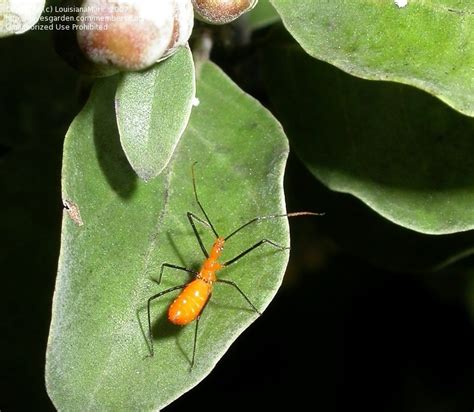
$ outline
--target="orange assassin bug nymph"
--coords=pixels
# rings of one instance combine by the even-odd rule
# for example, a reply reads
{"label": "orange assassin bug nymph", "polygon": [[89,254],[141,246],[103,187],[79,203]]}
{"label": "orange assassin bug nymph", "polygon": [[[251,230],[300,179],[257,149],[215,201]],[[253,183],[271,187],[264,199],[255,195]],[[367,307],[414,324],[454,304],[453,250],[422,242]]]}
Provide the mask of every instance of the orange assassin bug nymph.
{"label": "orange assassin bug nymph", "polygon": [[[187,212],[187,216],[198,243],[205,257],[204,261],[199,271],[192,270],[188,268],[168,263],[162,263],[157,283],[161,283],[164,267],[185,271],[193,275],[195,279],[187,283],[169,288],[150,297],[147,302],[148,330],[151,356],[154,356],[152,329],[150,306],[152,301],[166,294],[179,289],[183,289],[169,307],[168,312],[168,318],[171,323],[178,325],[186,325],[195,320],[195,327],[191,369],[194,365],[199,319],[212,294],[214,283],[221,283],[229,285],[235,288],[253,310],[260,315],[261,313],[234,281],[216,278],[216,272],[234,263],[259,247],[266,244],[280,250],[286,250],[290,247],[280,245],[270,240],[265,238],[256,243],[233,258],[223,263],[218,262],[226,241],[246,227],[261,220],[283,217],[288,217],[308,215],[321,215],[321,213],[305,212],[298,212],[255,217],[233,231],[224,238],[219,235],[198,198],[194,169],[196,162],[192,165],[192,175],[193,189],[196,202],[204,216],[204,220],[191,212]],[[209,252],[205,247],[200,235],[195,225],[195,220],[209,227],[215,236],[215,241]]]}

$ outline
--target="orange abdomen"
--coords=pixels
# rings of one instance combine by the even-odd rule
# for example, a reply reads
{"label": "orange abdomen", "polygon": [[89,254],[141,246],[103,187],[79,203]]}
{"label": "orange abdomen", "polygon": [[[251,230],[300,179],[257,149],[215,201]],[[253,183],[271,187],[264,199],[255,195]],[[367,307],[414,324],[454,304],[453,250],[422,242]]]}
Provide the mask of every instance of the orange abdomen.
{"label": "orange abdomen", "polygon": [[191,322],[197,318],[201,312],[209,297],[212,290],[212,285],[209,283],[201,279],[196,279],[191,282],[184,288],[180,294],[169,307],[168,317],[171,322],[178,325],[185,325]]}

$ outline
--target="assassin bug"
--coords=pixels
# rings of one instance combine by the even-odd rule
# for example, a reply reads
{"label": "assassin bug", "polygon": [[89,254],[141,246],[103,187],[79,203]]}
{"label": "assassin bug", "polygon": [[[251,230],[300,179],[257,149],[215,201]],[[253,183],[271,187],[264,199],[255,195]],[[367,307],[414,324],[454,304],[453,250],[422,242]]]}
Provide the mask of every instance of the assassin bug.
{"label": "assassin bug", "polygon": [[[199,320],[212,294],[214,283],[220,283],[229,285],[235,288],[253,310],[260,315],[261,313],[235,282],[231,280],[220,279],[216,278],[216,272],[235,263],[240,259],[261,246],[267,244],[279,250],[290,249],[265,238],[256,243],[233,258],[223,263],[218,262],[226,241],[246,227],[254,223],[267,219],[308,215],[321,215],[320,213],[306,212],[299,212],[255,217],[233,231],[224,238],[219,235],[202,205],[198,197],[194,169],[196,162],[192,165],[192,178],[195,200],[204,216],[204,220],[191,212],[187,212],[187,216],[198,243],[205,257],[204,261],[199,271],[192,270],[188,268],[168,263],[162,263],[157,284],[161,282],[163,272],[165,267],[188,272],[194,276],[194,280],[187,283],[169,288],[150,297],[147,302],[148,330],[151,352],[151,356],[154,356],[151,316],[150,306],[152,301],[164,295],[179,289],[183,289],[168,309],[168,318],[171,323],[178,325],[186,325],[196,320],[195,327],[191,369],[194,365]],[[210,228],[215,236],[215,240],[212,247],[208,252],[195,225],[195,220]]]}

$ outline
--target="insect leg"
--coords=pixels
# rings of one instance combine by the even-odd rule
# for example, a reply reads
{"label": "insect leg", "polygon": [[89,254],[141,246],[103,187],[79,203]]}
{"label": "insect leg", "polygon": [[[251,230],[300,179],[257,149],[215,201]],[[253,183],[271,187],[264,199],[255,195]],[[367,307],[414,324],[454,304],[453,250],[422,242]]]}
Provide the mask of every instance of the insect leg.
{"label": "insect leg", "polygon": [[194,233],[203,252],[206,258],[209,258],[208,253],[206,249],[198,232],[193,219],[195,219],[200,222],[208,226],[210,228],[209,223],[190,212],[187,212],[187,216],[190,223],[192,227]]}
{"label": "insect leg", "polygon": [[261,315],[261,313],[253,304],[250,300],[245,294],[238,286],[236,283],[230,280],[220,279],[219,279],[215,282],[224,283],[230,285],[236,288],[238,292],[242,295],[247,302],[252,308],[254,311],[260,315]]}
{"label": "insect leg", "polygon": [[150,297],[147,302],[147,309],[148,325],[148,329],[150,344],[151,354],[152,358],[154,355],[153,338],[152,333],[151,316],[150,305],[152,301],[170,292],[175,291],[175,290],[184,288],[187,284],[188,283],[181,285],[172,287]]}
{"label": "insect leg", "polygon": [[200,208],[206,219],[206,220],[213,232],[216,237],[220,237],[219,236],[217,232],[211,222],[207,214],[199,200],[198,196],[196,183],[195,178],[195,174],[194,169],[197,162],[194,162],[192,166],[192,176],[193,188],[196,202]]}
{"label": "insect leg", "polygon": [[193,351],[191,363],[191,369],[194,367],[195,357],[197,341],[198,328],[199,322],[201,316],[211,297],[212,293],[211,293],[208,298],[202,309],[200,313],[196,319],[195,331],[194,336]]}
{"label": "insect leg", "polygon": [[163,263],[161,266],[159,277],[157,283],[160,284],[161,282],[164,269],[164,267],[167,267],[176,269],[188,272],[189,273],[196,275],[197,273],[197,272],[190,269],[172,264],[167,263]]}
{"label": "insect leg", "polygon": [[252,246],[235,257],[224,263],[223,266],[228,266],[234,263],[247,254],[264,244],[269,244],[276,248],[281,250],[285,250],[290,249],[290,247],[282,246],[270,240],[266,239],[262,239],[262,240],[258,242]]}

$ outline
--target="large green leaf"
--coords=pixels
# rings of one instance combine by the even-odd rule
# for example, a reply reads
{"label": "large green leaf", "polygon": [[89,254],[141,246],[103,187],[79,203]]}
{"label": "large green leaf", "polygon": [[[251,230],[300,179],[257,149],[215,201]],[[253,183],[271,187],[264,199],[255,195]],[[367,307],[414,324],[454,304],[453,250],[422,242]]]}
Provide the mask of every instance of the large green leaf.
{"label": "large green leaf", "polygon": [[[395,224],[379,215],[358,199],[350,195],[333,191],[317,181],[301,162],[294,158],[290,162],[287,167],[286,189],[285,193],[288,203],[288,209],[295,210],[310,204],[317,205],[317,210],[326,211],[324,218],[317,220],[315,226],[299,222],[293,222],[292,247],[296,254],[293,262],[297,263],[305,259],[298,260],[296,256],[314,255],[314,251],[322,248],[314,246],[317,239],[330,239],[346,253],[360,257],[378,267],[399,272],[427,272],[432,273],[474,255],[474,230],[451,234],[435,236],[417,232]],[[298,236],[296,231],[299,225],[304,225],[304,236]],[[299,189],[305,187],[304,192]]]}
{"label": "large green leaf", "polygon": [[474,2],[467,0],[408,1],[407,5],[401,9],[392,1],[361,0],[357,1],[297,0],[271,0],[287,28],[308,53],[317,58],[328,62],[352,74],[369,79],[396,81],[416,86],[431,93],[458,110],[469,115],[474,115]]}
{"label": "large green leaf", "polygon": [[188,122],[195,94],[194,66],[191,52],[188,47],[182,47],[171,57],[155,65],[147,71],[128,73],[123,74],[119,83],[116,96],[116,112],[122,147],[130,163],[137,174],[144,180],[149,180],[161,173],[169,161],[178,142]]}
{"label": "large green leaf", "polygon": [[[148,184],[138,180],[128,164],[120,148],[113,107],[115,80],[111,78],[99,81],[89,102],[70,127],[64,146],[63,195],[80,214],[83,224],[64,215],[61,251],[47,355],[47,389],[57,408],[61,410],[155,410],[169,403],[194,386],[207,375],[237,336],[258,317],[234,288],[216,284],[212,298],[200,322],[195,367],[190,371],[194,325],[181,328],[170,325],[166,318],[166,307],[177,294],[172,293],[155,302],[152,309],[155,338],[155,356],[150,358],[146,336],[146,300],[153,294],[188,280],[187,274],[166,269],[162,284],[158,285],[149,278],[157,278],[162,261],[197,269],[203,257],[186,218],[187,210],[201,214],[194,200],[191,177],[191,165],[197,160],[196,173],[199,196],[220,235],[229,234],[232,229],[255,216],[283,212],[285,208],[282,184],[284,167],[288,151],[287,142],[280,126],[262,106],[240,90],[211,63],[204,63],[196,92],[201,103],[193,111],[188,127],[163,173]],[[263,310],[274,296],[282,280],[288,257],[286,252],[265,246],[221,272],[221,276],[235,281],[259,309]],[[290,242],[286,219],[277,219],[249,227],[229,240],[223,259],[227,260],[264,237],[286,245]],[[203,226],[202,231],[206,245],[211,246],[212,234]]]}
{"label": "large green leaf", "polygon": [[275,39],[266,52],[266,79],[270,96],[297,152],[311,172],[332,189],[353,194],[386,218],[406,228],[429,234],[446,234],[474,229],[474,163],[472,155],[474,151],[474,119],[461,115],[427,94],[411,87],[398,84],[366,81],[348,75],[329,65],[311,58],[295,44]]}

